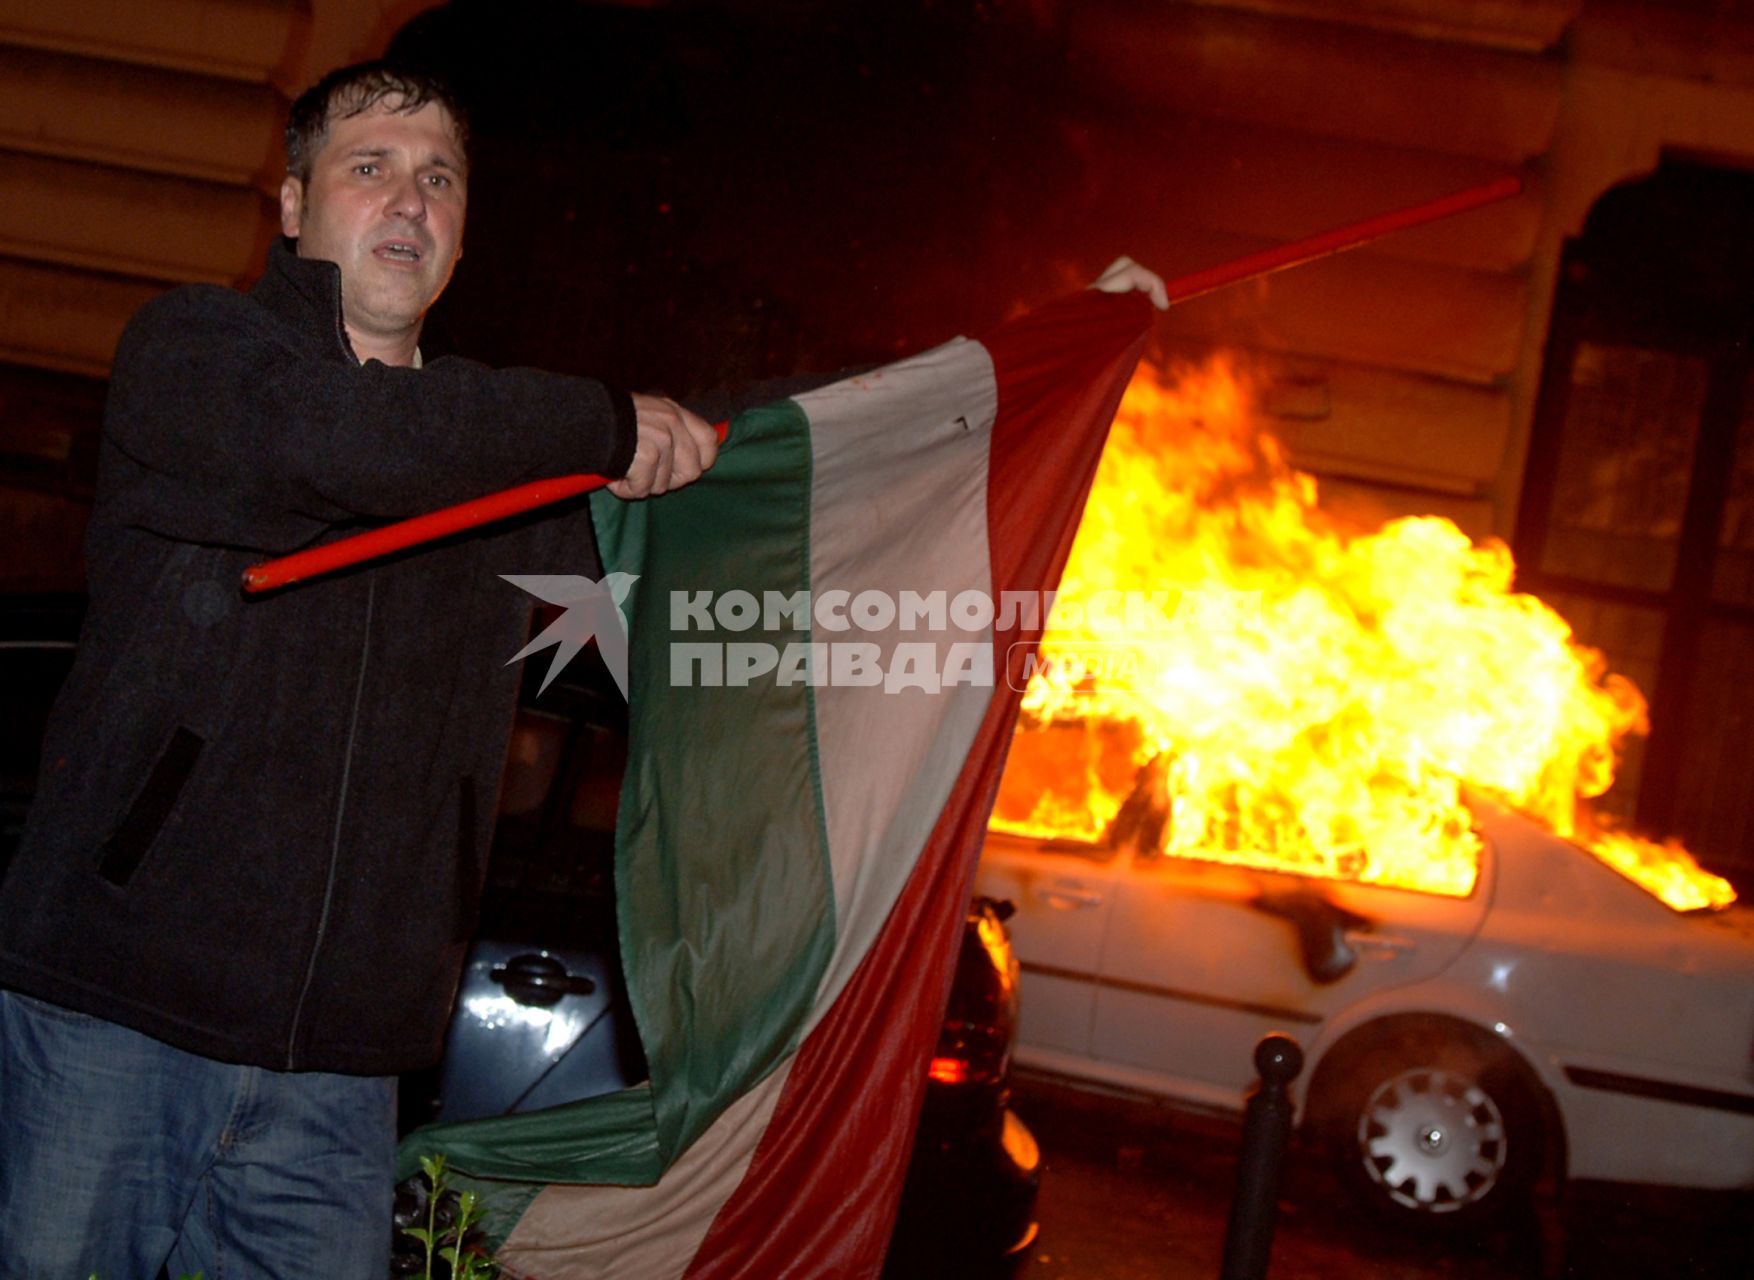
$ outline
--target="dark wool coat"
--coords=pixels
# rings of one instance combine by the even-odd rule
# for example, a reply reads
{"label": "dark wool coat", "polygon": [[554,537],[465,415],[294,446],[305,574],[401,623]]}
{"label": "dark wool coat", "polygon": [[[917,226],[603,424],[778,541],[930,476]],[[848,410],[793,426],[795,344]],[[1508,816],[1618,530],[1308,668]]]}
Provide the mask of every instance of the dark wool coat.
{"label": "dark wool coat", "polygon": [[530,600],[500,573],[599,573],[587,515],[578,507],[254,599],[238,587],[245,566],[385,520],[409,516],[546,475],[625,472],[635,447],[632,399],[590,380],[442,358],[419,370],[356,362],[341,325],[339,269],[275,246],[267,273],[248,295],[209,285],[176,289],[142,309],[124,332],[113,369],[87,557],[90,603],[76,664],[51,718],[37,803],[0,891],[0,985],[123,1024],[207,1057],[277,1068],[388,1074],[435,1061],[478,899],[519,674],[507,661],[527,639]]}

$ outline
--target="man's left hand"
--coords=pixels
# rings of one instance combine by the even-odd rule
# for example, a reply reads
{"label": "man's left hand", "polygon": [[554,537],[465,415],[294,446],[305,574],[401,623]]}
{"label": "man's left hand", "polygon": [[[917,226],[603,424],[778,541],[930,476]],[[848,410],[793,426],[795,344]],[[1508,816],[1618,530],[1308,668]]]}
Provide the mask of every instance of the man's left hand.
{"label": "man's left hand", "polygon": [[606,486],[618,498],[635,499],[659,495],[693,482],[715,462],[719,441],[715,429],[702,418],[668,398],[638,394],[632,395],[638,423],[635,456],[626,475]]}
{"label": "man's left hand", "polygon": [[1165,284],[1160,276],[1124,255],[1116,259],[1088,288],[1117,294],[1136,290],[1146,292],[1157,310],[1167,310],[1170,305]]}

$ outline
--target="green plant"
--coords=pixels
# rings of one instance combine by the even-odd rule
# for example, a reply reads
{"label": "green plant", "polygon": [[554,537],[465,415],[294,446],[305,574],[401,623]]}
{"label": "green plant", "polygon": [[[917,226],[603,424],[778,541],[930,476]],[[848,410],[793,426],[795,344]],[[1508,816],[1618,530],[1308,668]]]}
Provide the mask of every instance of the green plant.
{"label": "green plant", "polygon": [[401,1234],[411,1237],[421,1245],[423,1267],[412,1280],[497,1280],[501,1267],[482,1251],[478,1242],[481,1213],[478,1194],[470,1190],[459,1191],[452,1188],[443,1156],[420,1158],[425,1181],[423,1225],[401,1226]]}

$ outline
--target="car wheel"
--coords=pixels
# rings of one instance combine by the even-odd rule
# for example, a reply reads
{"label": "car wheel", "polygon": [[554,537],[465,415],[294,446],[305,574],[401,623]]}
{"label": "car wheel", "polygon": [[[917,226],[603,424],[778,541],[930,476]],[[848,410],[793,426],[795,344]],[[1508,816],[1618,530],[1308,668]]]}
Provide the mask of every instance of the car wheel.
{"label": "car wheel", "polygon": [[1319,1135],[1344,1185],[1365,1205],[1386,1219],[1427,1230],[1470,1229],[1524,1202],[1543,1165],[1542,1113],[1533,1086],[1509,1051],[1470,1029],[1419,1025],[1396,1029],[1325,1067]]}

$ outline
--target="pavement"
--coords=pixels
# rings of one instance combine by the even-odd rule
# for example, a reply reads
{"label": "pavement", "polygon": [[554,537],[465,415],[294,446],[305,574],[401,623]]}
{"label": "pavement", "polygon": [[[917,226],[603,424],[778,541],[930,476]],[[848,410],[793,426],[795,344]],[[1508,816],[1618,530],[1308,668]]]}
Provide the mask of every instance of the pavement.
{"label": "pavement", "polygon": [[[1407,1236],[1358,1213],[1315,1155],[1294,1145],[1285,1163],[1268,1274],[1274,1280],[1701,1280],[1745,1280],[1754,1274],[1754,1193],[1693,1193],[1581,1183],[1560,1194],[1546,1187],[1528,1213],[1488,1234]],[[991,1274],[1031,1280],[1212,1280],[1220,1275],[1242,1128],[1235,1118],[1207,1116],[1140,1099],[1102,1094],[1026,1074],[1018,1080],[1013,1105],[1042,1143],[1045,1166],[1037,1216],[1042,1229],[1023,1257]],[[961,1268],[956,1280],[977,1280]]]}

